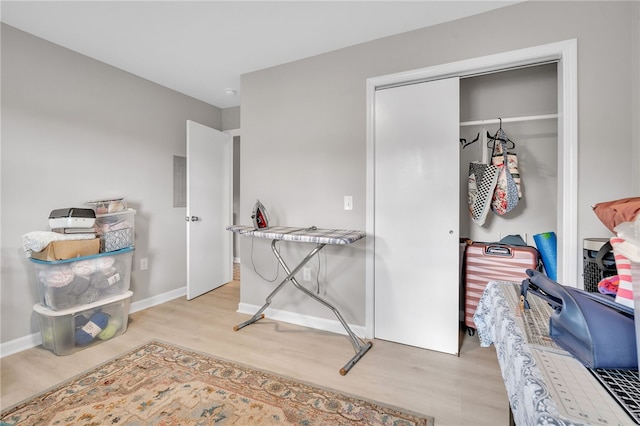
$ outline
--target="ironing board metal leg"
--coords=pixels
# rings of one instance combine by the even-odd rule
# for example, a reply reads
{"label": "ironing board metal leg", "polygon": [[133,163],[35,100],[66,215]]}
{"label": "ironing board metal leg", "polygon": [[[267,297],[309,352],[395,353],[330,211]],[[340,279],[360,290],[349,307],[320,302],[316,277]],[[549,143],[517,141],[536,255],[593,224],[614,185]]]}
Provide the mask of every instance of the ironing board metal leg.
{"label": "ironing board metal leg", "polygon": [[348,361],[342,369],[340,369],[340,374],[344,376],[348,373],[353,366],[357,363],[372,346],[372,342],[366,342],[366,344],[357,351],[355,356]]}
{"label": "ironing board metal leg", "polygon": [[318,244],[303,260],[295,269],[291,272],[277,249],[274,239],[272,243],[272,251],[280,264],[288,275],[286,280],[290,280],[294,286],[313,299],[330,309],[336,316],[346,331],[356,354],[340,371],[340,375],[345,375],[372,346],[372,342],[364,342],[352,331],[340,313],[335,307],[300,284],[294,276],[325,244]]}
{"label": "ironing board metal leg", "polygon": [[[292,272],[285,265],[284,269],[287,275],[277,287],[270,293],[266,299],[266,303],[248,320],[238,325],[234,326],[234,331],[237,331],[265,317],[263,313],[270,305],[274,296],[281,290],[288,281],[295,279],[294,276],[315,254],[323,248],[325,244],[318,244],[300,263]],[[277,240],[272,240],[271,246],[274,253],[278,253],[276,246]],[[276,256],[281,264],[281,257],[277,254]]]}

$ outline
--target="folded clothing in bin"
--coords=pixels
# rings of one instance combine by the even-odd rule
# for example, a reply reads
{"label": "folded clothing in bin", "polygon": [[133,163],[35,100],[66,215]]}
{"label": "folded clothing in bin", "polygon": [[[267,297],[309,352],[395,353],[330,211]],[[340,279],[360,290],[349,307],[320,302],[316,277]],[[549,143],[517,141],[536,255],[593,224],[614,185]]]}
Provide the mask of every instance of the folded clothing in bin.
{"label": "folded clothing in bin", "polygon": [[124,333],[127,329],[130,300],[133,294],[130,290],[120,295],[113,296],[105,300],[60,311],[53,311],[39,304],[34,305],[33,309],[38,314],[43,347],[52,351],[57,355],[68,355],[82,349],[112,338]]}
{"label": "folded clothing in bin", "polygon": [[127,201],[124,197],[122,198],[118,198],[102,200],[96,200],[87,202],[84,204],[91,206],[94,211],[98,214],[104,214],[118,212],[127,210]]}
{"label": "folded clothing in bin", "polygon": [[112,252],[60,261],[48,262],[32,259],[35,269],[40,300],[42,305],[53,310],[62,310],[99,301],[128,291],[130,286],[131,265],[133,254],[133,248],[127,248]]}

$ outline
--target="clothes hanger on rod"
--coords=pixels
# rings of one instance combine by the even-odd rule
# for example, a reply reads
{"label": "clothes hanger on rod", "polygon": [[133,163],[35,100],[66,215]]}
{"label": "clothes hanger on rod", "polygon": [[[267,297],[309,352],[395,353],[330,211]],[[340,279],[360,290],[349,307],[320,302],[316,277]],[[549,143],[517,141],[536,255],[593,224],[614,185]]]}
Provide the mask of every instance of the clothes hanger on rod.
{"label": "clothes hanger on rod", "polygon": [[488,139],[487,143],[487,147],[492,149],[493,151],[495,148],[495,142],[498,141],[505,142],[507,145],[507,149],[514,149],[516,145],[514,141],[513,141],[507,137],[506,140],[497,136],[500,131],[501,129],[502,131],[502,118],[499,118],[500,122],[500,126],[498,130],[492,137],[487,130],[487,135]]}
{"label": "clothes hanger on rod", "polygon": [[463,149],[479,140],[480,136],[480,132],[479,131],[474,140],[467,142],[468,141],[464,138],[460,138],[460,142]]}

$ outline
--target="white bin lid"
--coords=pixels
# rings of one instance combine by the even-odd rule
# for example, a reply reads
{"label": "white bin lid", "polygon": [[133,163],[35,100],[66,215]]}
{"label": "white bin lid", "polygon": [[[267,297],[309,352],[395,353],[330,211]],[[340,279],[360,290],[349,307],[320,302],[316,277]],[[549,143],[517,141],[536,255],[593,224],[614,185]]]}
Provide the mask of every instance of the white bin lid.
{"label": "white bin lid", "polygon": [[53,317],[71,315],[103,306],[129,298],[134,294],[130,289],[127,292],[91,303],[90,304],[80,305],[70,308],[62,310],[52,310],[40,304],[36,304],[33,306],[33,310],[38,313],[49,317]]}

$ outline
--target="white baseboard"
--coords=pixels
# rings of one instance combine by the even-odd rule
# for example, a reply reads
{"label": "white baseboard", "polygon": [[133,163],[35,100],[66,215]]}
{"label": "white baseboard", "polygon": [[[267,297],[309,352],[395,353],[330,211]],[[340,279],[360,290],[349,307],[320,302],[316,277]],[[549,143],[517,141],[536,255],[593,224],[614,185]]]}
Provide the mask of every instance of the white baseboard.
{"label": "white baseboard", "polygon": [[6,356],[14,354],[30,348],[35,347],[42,344],[41,334],[38,332],[9,341],[4,343],[0,345],[0,358]]}
{"label": "white baseboard", "polygon": [[[0,344],[0,358],[20,352],[42,344],[41,336],[40,332],[37,332]],[[129,313],[132,313],[155,306],[186,295],[186,286],[181,288],[159,295],[131,303],[130,306]]]}
{"label": "white baseboard", "polygon": [[[321,330],[344,335],[347,335],[347,332],[339,321],[299,314],[288,311],[280,310],[271,308],[267,308],[263,314],[270,319]],[[237,313],[247,314],[252,316],[262,307],[249,304],[239,303]],[[359,337],[364,338],[365,334],[365,330],[364,326],[348,324],[349,328]]]}
{"label": "white baseboard", "polygon": [[187,288],[186,286],[155,296],[149,297],[149,298],[131,303],[130,308],[130,313],[136,312],[145,309],[162,304],[169,301],[186,295]]}

